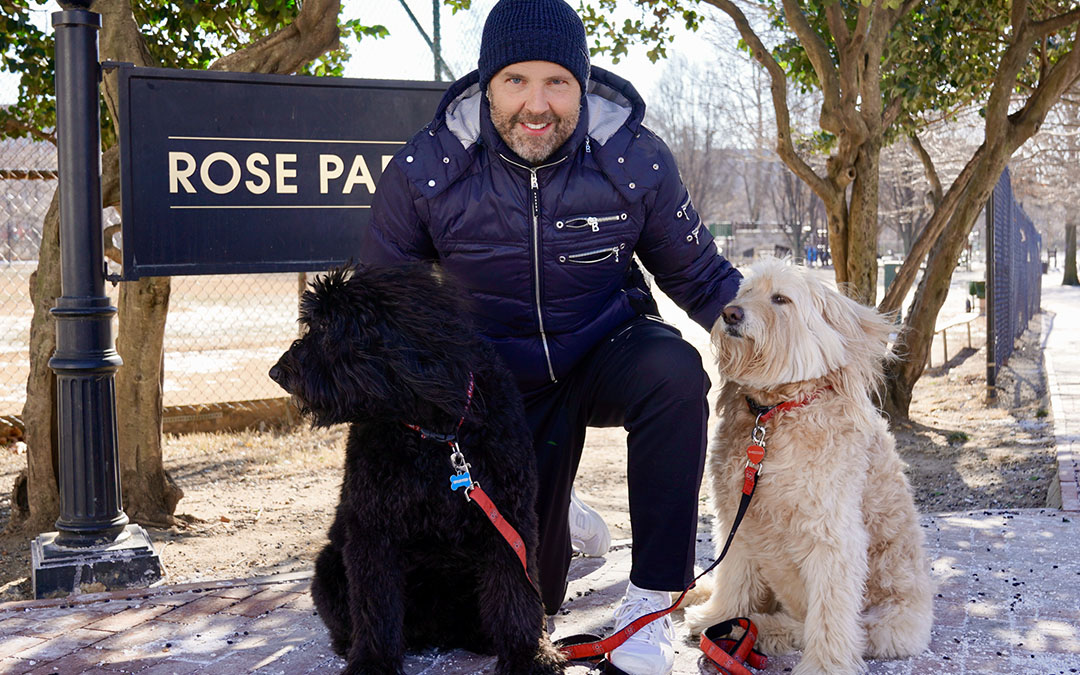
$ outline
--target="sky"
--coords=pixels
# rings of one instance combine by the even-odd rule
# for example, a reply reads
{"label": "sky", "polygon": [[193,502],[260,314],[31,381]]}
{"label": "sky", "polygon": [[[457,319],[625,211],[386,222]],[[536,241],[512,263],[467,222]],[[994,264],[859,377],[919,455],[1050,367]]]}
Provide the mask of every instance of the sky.
{"label": "sky", "polygon": [[[360,19],[367,24],[381,24],[387,27],[392,36],[383,40],[365,39],[351,46],[352,55],[345,72],[348,77],[369,78],[433,79],[434,71],[430,50],[399,0],[345,0],[343,14],[346,19]],[[460,77],[475,68],[483,20],[496,0],[473,0],[471,9],[452,16],[450,9],[443,7],[441,13],[444,57],[450,65],[454,75]],[[592,57],[593,64],[612,71],[631,81],[648,102],[666,67],[664,59],[654,65],[647,57],[643,46],[630,47],[630,54],[615,65],[604,54]],[[702,36],[675,25],[676,40],[668,50],[669,56],[680,54],[693,61],[708,57],[712,51]],[[432,3],[426,0],[407,0],[417,19],[430,36],[432,23]],[[628,12],[626,16],[634,18],[634,14]]]}
{"label": "sky", "polygon": [[[358,43],[354,39],[349,45],[352,56],[345,69],[346,77],[379,79],[431,80],[435,76],[430,50],[399,0],[343,0],[342,19],[360,19],[367,24],[383,24],[390,32],[390,37],[379,40],[366,38]],[[473,0],[472,9],[452,15],[450,8],[441,7],[441,17],[444,56],[455,76],[460,77],[475,67],[482,21],[495,0]],[[653,65],[645,55],[646,48],[637,45],[618,65],[603,55],[593,57],[594,64],[611,70],[634,83],[647,102],[665,70],[664,60]],[[669,55],[679,54],[692,61],[706,60],[712,51],[703,37],[677,26],[675,44],[669,48]],[[408,4],[427,33],[432,34],[432,3],[428,0],[408,0]],[[16,96],[17,76],[0,73],[0,104],[13,102]],[[55,1],[43,2],[32,14],[41,26],[51,31],[51,13],[60,9]]]}

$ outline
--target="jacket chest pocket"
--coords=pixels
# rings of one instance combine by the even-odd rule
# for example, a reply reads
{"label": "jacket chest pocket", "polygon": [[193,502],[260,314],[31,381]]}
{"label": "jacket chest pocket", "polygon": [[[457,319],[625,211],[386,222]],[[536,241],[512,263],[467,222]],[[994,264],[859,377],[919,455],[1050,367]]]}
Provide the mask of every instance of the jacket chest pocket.
{"label": "jacket chest pocket", "polygon": [[628,220],[628,214],[624,212],[592,215],[588,214],[569,216],[555,222],[555,230],[569,232],[585,232],[600,233]]}
{"label": "jacket chest pocket", "polygon": [[570,265],[593,265],[605,263],[612,264],[624,263],[627,256],[625,243],[613,243],[613,245],[579,251],[562,253],[558,255],[558,260],[561,264]]}

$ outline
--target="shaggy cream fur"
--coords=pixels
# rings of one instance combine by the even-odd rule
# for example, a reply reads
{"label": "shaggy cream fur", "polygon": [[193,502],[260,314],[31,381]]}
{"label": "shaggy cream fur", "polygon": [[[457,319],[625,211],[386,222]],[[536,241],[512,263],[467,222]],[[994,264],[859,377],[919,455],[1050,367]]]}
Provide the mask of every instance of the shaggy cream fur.
{"label": "shaggy cream fur", "polygon": [[793,674],[844,675],[864,671],[863,657],[892,658],[915,656],[929,646],[933,588],[912,495],[887,426],[870,399],[869,390],[881,377],[890,326],[885,316],[844,296],[798,268],[774,259],[755,263],[711,335],[723,384],[717,407],[719,420],[707,461],[718,555],[737,509],[755,416],[749,411],[747,396],[763,406],[818,396],[804,406],[776,414],[766,425],[765,456],[756,493],[727,556],[695,598],[704,603],[686,610],[686,621],[695,633],[729,617],[748,616],[760,627],[760,648],[773,655],[801,649],[804,653]]}

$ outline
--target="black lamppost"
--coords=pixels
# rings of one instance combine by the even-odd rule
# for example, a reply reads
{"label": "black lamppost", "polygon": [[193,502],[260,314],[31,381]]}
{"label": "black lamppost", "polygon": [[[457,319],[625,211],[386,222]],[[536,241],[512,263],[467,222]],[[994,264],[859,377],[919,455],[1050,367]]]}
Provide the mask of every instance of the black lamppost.
{"label": "black lamppost", "polygon": [[117,311],[105,293],[100,167],[99,67],[97,45],[100,15],[86,10],[88,2],[66,4],[81,7],[52,14],[56,38],[56,75],[62,295],[51,312],[56,320],[57,348],[49,364],[57,376],[60,498],[60,516],[56,523],[57,532],[43,533],[32,542],[32,575],[35,598],[79,591],[148,586],[161,578],[161,564],[143,527],[129,523],[122,507],[118,461],[115,395],[115,373],[122,362],[114,347],[112,321]]}

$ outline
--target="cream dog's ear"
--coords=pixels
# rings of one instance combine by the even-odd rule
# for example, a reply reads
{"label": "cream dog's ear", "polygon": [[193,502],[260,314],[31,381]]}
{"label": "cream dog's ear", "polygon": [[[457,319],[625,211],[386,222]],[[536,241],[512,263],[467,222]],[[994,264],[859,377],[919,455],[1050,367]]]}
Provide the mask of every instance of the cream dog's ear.
{"label": "cream dog's ear", "polygon": [[892,325],[888,318],[872,307],[866,306],[839,292],[826,289],[820,296],[823,303],[822,315],[827,324],[842,336],[844,344],[844,370],[849,373],[860,373],[869,376],[858,386],[869,387],[882,377],[883,362],[887,357],[887,347]]}

